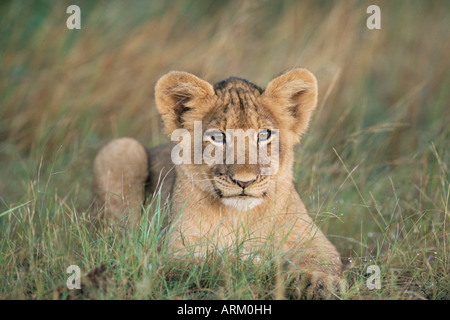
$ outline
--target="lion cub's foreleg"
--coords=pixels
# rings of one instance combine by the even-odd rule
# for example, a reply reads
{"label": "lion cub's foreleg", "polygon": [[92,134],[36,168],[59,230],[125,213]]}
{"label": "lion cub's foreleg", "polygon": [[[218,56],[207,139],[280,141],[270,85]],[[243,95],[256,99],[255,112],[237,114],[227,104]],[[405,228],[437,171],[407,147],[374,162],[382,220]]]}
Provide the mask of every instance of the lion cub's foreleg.
{"label": "lion cub's foreleg", "polygon": [[100,214],[110,220],[125,221],[129,219],[134,223],[138,221],[144,197],[144,189],[148,174],[148,162],[146,150],[139,142],[131,138],[120,138],[110,142],[100,150],[95,159],[94,164],[94,189],[96,201],[100,207]]}

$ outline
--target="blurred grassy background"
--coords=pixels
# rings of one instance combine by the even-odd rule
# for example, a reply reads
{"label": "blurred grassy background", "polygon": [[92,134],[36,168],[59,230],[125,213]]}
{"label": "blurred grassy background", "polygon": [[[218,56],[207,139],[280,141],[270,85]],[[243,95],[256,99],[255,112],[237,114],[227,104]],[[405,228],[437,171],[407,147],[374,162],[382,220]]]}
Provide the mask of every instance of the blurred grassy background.
{"label": "blurred grassy background", "polygon": [[[24,285],[31,252],[37,253],[33,261],[49,277],[59,270],[55,260],[72,261],[91,267],[98,263],[95,254],[88,255],[71,242],[58,244],[59,249],[42,256],[46,242],[60,239],[41,236],[48,227],[43,222],[50,221],[55,234],[69,231],[60,219],[80,215],[88,209],[91,199],[91,165],[96,151],[108,140],[122,136],[133,136],[149,147],[166,140],[154,102],[154,85],[159,77],[170,70],[185,70],[214,83],[229,76],[243,77],[264,87],[273,76],[292,67],[306,67],[316,74],[319,84],[319,108],[313,117],[310,129],[299,147],[295,170],[298,189],[308,209],[340,251],[349,271],[349,278],[363,280],[366,266],[375,262],[382,267],[386,289],[369,295],[382,297],[449,298],[448,230],[450,107],[450,3],[446,1],[220,1],[74,1],[36,1],[1,1],[0,10],[0,213],[7,212],[0,217],[0,274],[9,274],[0,285],[0,296],[22,296],[24,290],[37,297],[57,281],[36,280],[36,274]],[[68,30],[66,9],[69,4],[79,4],[82,13],[81,30]],[[381,7],[381,30],[366,29],[366,9],[372,3]],[[355,291],[351,297],[362,297]],[[18,210],[9,210],[24,203]]]}

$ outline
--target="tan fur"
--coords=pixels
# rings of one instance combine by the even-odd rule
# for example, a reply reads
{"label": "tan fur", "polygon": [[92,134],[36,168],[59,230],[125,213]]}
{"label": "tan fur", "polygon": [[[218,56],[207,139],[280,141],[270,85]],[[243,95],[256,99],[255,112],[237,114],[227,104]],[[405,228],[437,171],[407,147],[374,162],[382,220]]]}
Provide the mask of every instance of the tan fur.
{"label": "tan fur", "polygon": [[[146,154],[136,141],[129,139],[114,140],[100,152],[95,161],[95,181],[97,197],[105,206],[104,214],[108,217],[119,218],[130,212],[136,222],[143,198],[144,182],[148,181],[151,194],[159,191],[163,200],[170,199],[173,232],[169,233],[169,242],[176,255],[184,255],[189,252],[201,257],[207,252],[216,252],[236,247],[241,239],[246,239],[242,249],[243,254],[257,253],[261,258],[270,252],[279,254],[290,269],[313,275],[311,279],[340,278],[341,264],[339,255],[334,247],[314,224],[293,185],[292,172],[294,157],[293,148],[307,128],[311,114],[317,103],[317,83],[313,74],[305,69],[294,69],[273,79],[264,90],[251,83],[239,78],[231,78],[213,85],[191,74],[183,72],[171,72],[161,78],[155,88],[156,103],[169,135],[177,128],[186,128],[193,135],[194,121],[202,121],[204,131],[209,128],[221,129],[280,129],[280,159],[278,173],[266,176],[260,174],[261,163],[253,164],[181,164],[171,170],[173,166],[170,156],[172,145],[163,146]],[[247,210],[242,207],[244,202],[249,203],[254,200],[259,204]],[[236,182],[251,182],[249,187],[243,189]],[[243,191],[247,197],[236,196]],[[108,190],[120,196],[110,196]],[[212,142],[205,141],[203,149]],[[238,211],[234,206],[241,206]]]}
{"label": "tan fur", "polygon": [[144,184],[148,175],[147,167],[148,165],[146,152],[143,146],[135,140],[130,138],[121,138],[113,141],[106,145],[97,155],[94,164],[95,192],[97,196],[97,200],[101,205],[101,212],[107,215],[110,219],[120,220],[129,218],[135,223],[139,220],[139,216],[141,205],[144,199]]}

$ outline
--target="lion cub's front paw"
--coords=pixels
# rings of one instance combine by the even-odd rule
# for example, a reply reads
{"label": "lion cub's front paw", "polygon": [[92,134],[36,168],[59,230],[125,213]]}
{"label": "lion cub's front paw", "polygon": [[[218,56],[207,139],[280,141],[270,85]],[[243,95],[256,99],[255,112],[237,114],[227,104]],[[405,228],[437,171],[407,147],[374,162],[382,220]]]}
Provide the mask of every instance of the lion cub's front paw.
{"label": "lion cub's front paw", "polygon": [[331,299],[339,297],[339,293],[340,295],[346,291],[346,285],[345,280],[337,276],[334,276],[323,272],[316,271],[312,272],[307,272],[303,273],[295,280],[293,284],[296,297],[300,299]]}

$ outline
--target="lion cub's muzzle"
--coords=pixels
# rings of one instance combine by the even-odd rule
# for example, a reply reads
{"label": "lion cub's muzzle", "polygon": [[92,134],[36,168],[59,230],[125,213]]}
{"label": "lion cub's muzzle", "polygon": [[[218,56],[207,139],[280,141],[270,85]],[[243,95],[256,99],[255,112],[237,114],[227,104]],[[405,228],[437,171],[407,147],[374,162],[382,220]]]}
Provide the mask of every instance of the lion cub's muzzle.
{"label": "lion cub's muzzle", "polygon": [[245,181],[243,180],[237,180],[233,179],[231,176],[229,177],[231,181],[243,189],[243,193],[245,193],[245,189],[251,186],[257,179],[257,177],[254,179]]}
{"label": "lion cub's muzzle", "polygon": [[225,174],[219,174],[214,177],[214,187],[216,192],[220,198],[262,198],[266,195],[268,187],[268,180],[267,176],[259,175],[249,175],[237,174],[233,175]]}
{"label": "lion cub's muzzle", "polygon": [[219,196],[225,206],[231,207],[240,211],[245,211],[250,210],[264,202],[263,201],[268,189],[268,180],[267,176],[257,175],[259,176],[244,176],[236,175],[232,176],[228,175],[219,175],[214,179],[216,192]]}

